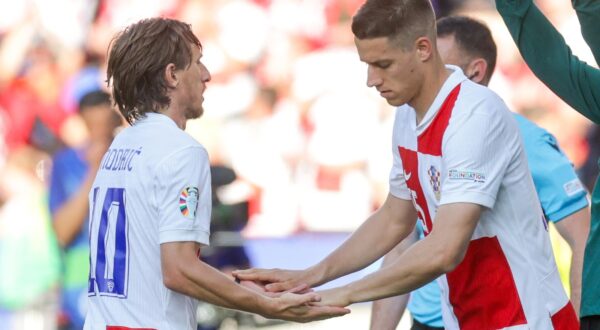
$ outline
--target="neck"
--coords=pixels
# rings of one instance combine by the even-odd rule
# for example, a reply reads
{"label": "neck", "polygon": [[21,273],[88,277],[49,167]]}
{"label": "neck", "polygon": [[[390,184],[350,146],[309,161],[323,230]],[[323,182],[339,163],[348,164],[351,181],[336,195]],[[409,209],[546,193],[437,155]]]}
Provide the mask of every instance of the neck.
{"label": "neck", "polygon": [[438,60],[436,63],[429,68],[426,68],[425,76],[420,91],[408,104],[415,110],[417,119],[417,124],[421,122],[445,82],[450,75],[450,71],[446,69],[446,68],[442,62]]}
{"label": "neck", "polygon": [[187,119],[183,113],[183,111],[179,111],[178,107],[176,107],[172,102],[171,106],[168,107],[159,111],[160,113],[165,115],[172,119],[180,129],[185,130],[186,126]]}

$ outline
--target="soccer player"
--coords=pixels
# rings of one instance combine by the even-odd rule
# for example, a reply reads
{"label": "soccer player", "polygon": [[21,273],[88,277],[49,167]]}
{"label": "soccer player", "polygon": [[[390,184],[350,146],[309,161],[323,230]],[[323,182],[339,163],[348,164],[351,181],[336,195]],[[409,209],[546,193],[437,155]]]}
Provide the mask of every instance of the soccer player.
{"label": "soccer player", "polygon": [[[546,219],[552,221],[561,235],[568,243],[573,251],[570,270],[571,299],[576,311],[578,311],[581,289],[581,270],[583,262],[583,253],[589,229],[590,212],[588,206],[587,194],[568,159],[560,150],[554,137],[549,133],[518,114],[515,114],[524,143],[529,166]],[[497,55],[496,47],[490,31],[483,23],[468,17],[444,17],[437,22],[437,43],[440,54],[445,63],[459,66],[472,81],[487,86],[494,70]],[[443,329],[440,292],[437,283],[433,282],[411,293],[409,301],[408,295],[393,297],[374,302],[372,307],[371,330],[395,329],[407,304],[413,318],[413,329]],[[390,264],[406,250],[417,238],[417,234],[412,234],[384,257],[383,267]]]}
{"label": "soccer player", "polygon": [[[596,124],[600,123],[600,70],[587,64],[574,56],[564,39],[531,0],[508,1],[504,0],[496,0],[496,6],[524,59],[534,74],[562,99],[574,109]],[[600,329],[600,258],[600,189],[599,178],[596,182],[592,195],[592,216],[589,236],[586,245],[583,269],[581,305],[581,329]],[[578,17],[584,39],[592,51],[597,64],[600,62],[600,2],[593,0],[573,0],[572,3]]]}
{"label": "soccer player", "polygon": [[82,119],[88,131],[88,141],[83,145],[76,148],[67,148],[57,153],[53,159],[49,197],[49,201],[53,222],[53,226],[57,239],[63,250],[63,269],[61,303],[63,312],[67,318],[67,329],[82,329],[85,321],[89,270],[88,195],[102,157],[106,151],[114,136],[115,130],[121,125],[122,121],[118,113],[112,108],[109,94],[102,91],[93,91],[84,95],[79,102],[79,115]]}
{"label": "soccer player", "polygon": [[88,288],[89,306],[84,329],[90,330],[143,329],[196,329],[196,298],[228,308],[235,308],[269,317],[297,321],[307,321],[346,314],[348,310],[343,308],[309,306],[305,304],[320,299],[316,293],[297,294],[289,292],[276,296],[269,296],[237,284],[229,277],[199,260],[202,245],[208,245],[211,200],[210,177],[208,156],[204,148],[184,131],[188,119],[201,117],[203,110],[203,93],[211,76],[202,61],[202,46],[188,24],[166,18],[152,18],[140,21],[127,27],[113,39],[109,53],[107,74],[115,102],[125,119],[131,124],[116,136],[103,158],[89,194],[90,206],[90,272]]}
{"label": "soccer player", "polygon": [[358,228],[346,242],[319,263],[303,271],[273,270],[247,270],[234,272],[239,279],[273,282],[267,286],[267,290],[281,290],[303,283],[315,286],[362,268],[378,259],[412,232],[417,218],[422,224],[426,237],[413,245],[391,265],[347,285],[319,292],[323,303],[340,306],[407,293],[439,277],[443,300],[444,326],[448,329],[573,329],[578,326],[577,317],[562,287],[552,253],[545,221],[537,198],[516,122],[500,98],[490,90],[469,80],[458,67],[444,65],[437,50],[435,18],[429,0],[367,0],[353,18],[352,27],[359,56],[368,66],[367,86],[376,88],[389,104],[398,106],[393,133],[394,162],[390,175],[390,192],[384,204]]}

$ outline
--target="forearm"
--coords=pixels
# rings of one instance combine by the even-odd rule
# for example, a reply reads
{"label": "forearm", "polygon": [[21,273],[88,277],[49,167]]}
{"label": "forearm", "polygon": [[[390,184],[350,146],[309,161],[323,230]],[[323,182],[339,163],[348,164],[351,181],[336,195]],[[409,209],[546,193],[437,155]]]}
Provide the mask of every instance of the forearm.
{"label": "forearm", "polygon": [[581,294],[582,271],[583,265],[585,247],[589,233],[590,223],[590,209],[586,206],[555,223],[555,227],[561,236],[569,245],[572,251],[572,255],[570,273],[571,300],[577,313],[579,313]]}
{"label": "forearm", "polygon": [[576,11],[581,27],[582,34],[586,42],[590,48],[593,54],[597,64],[600,64],[600,33],[598,33],[600,26],[600,2],[596,0],[572,0],[573,6]]}
{"label": "forearm", "polygon": [[570,299],[573,304],[575,310],[578,316],[580,311],[581,295],[582,274],[583,264],[583,258],[585,246],[585,240],[580,247],[573,248],[572,255],[570,273]]}
{"label": "forearm", "polygon": [[231,278],[212,267],[200,261],[198,261],[194,267],[185,272],[185,283],[181,283],[180,289],[185,292],[179,292],[216,305],[218,305],[226,308],[237,309],[253,313],[264,315],[266,309],[264,305],[265,301],[257,294],[244,287],[237,284]]}
{"label": "forearm", "polygon": [[385,298],[397,295],[406,294],[430,282],[446,272],[456,267],[445,258],[446,252],[431,240],[426,239],[416,243],[398,258],[397,258],[393,264],[367,276],[360,280],[349,284],[342,289],[347,292],[349,304]]}
{"label": "forearm", "polygon": [[88,195],[94,178],[89,175],[77,192],[54,212],[53,217],[53,227],[58,241],[61,246],[65,246],[72,242],[75,237],[80,233],[83,225],[88,215],[89,207]]}
{"label": "forearm", "polygon": [[[389,329],[394,330],[400,321],[408,303],[409,294],[405,294],[374,301],[372,305],[370,329],[375,330]],[[410,234],[399,244],[390,251],[383,259],[381,268],[387,267],[392,264],[413,244],[418,241],[418,232],[415,230]]]}
{"label": "forearm", "polygon": [[407,305],[409,297],[409,293],[404,295],[395,296],[379,300],[373,302],[371,311],[370,330],[392,330],[396,329],[401,319]]}
{"label": "forearm", "polygon": [[515,1],[503,0],[496,0],[497,7],[526,63],[538,78],[562,99],[576,110],[595,122],[600,122],[600,106],[596,100],[600,100],[600,91],[596,87],[600,80],[600,71],[581,61],[572,54],[564,39],[556,29],[534,4],[529,0],[519,0]]}
{"label": "forearm", "polygon": [[[343,244],[317,265],[308,271],[309,273],[318,274],[315,278],[315,283],[306,283],[312,286],[319,285],[363,268],[377,260],[389,251],[409,234],[413,230],[416,220],[416,216],[411,204],[407,213],[399,217],[394,214],[395,210],[384,203],[382,207],[370,216]],[[408,201],[403,201],[400,203],[411,203]]]}
{"label": "forearm", "polygon": [[163,272],[165,283],[170,289],[206,302],[227,308],[231,308],[264,315],[266,311],[266,299],[244,287],[237,284],[229,277],[216,269],[197,259],[192,261],[188,259],[187,263],[182,260],[177,271],[168,273]]}

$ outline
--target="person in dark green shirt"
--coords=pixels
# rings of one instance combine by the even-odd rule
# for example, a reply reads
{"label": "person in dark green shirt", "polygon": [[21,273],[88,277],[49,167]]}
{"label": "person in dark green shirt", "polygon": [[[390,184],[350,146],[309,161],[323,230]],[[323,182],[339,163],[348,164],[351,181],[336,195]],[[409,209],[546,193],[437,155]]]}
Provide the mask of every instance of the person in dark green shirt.
{"label": "person in dark green shirt", "polygon": [[[536,76],[569,105],[595,123],[600,125],[600,71],[575,57],[564,39],[531,0],[496,0],[496,6],[526,62]],[[600,185],[597,180],[592,196],[592,215],[591,226],[584,257],[581,310],[581,329],[600,329]],[[593,53],[596,62],[600,64],[600,2],[596,0],[572,0],[580,23],[583,36]]]}

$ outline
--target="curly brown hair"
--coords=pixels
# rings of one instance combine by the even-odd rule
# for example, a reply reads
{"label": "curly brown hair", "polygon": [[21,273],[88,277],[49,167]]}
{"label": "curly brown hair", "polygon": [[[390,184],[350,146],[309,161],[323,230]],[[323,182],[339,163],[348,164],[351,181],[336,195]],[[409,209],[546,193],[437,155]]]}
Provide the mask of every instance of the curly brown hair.
{"label": "curly brown hair", "polygon": [[107,74],[107,86],[112,85],[112,93],[114,102],[121,113],[130,124],[143,117],[148,112],[156,112],[170,105],[170,99],[167,93],[170,88],[164,77],[164,70],[168,64],[173,63],[177,69],[185,69],[192,63],[192,46],[202,47],[200,42],[191,29],[190,25],[177,20],[165,18],[149,18],[130,25],[116,35],[112,40],[109,47]]}

